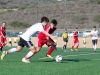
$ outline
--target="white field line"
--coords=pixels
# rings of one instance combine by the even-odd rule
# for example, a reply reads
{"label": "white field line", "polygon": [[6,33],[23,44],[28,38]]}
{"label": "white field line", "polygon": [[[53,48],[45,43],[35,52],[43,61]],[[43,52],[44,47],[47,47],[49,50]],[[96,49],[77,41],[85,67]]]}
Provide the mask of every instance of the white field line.
{"label": "white field line", "polygon": [[[100,53],[89,53],[87,54],[83,54],[71,55],[62,56],[62,57],[66,57],[75,56],[82,56],[89,55],[100,54]],[[44,57],[42,58],[38,58],[41,59],[47,59],[49,57]]]}

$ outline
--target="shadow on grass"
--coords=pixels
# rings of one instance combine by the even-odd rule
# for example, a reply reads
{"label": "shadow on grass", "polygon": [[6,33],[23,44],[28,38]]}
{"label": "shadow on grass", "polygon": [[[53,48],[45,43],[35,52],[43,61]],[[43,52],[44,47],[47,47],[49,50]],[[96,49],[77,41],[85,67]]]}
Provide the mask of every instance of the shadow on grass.
{"label": "shadow on grass", "polygon": [[62,63],[63,62],[67,62],[70,61],[75,62],[86,61],[91,61],[88,59],[63,59]]}

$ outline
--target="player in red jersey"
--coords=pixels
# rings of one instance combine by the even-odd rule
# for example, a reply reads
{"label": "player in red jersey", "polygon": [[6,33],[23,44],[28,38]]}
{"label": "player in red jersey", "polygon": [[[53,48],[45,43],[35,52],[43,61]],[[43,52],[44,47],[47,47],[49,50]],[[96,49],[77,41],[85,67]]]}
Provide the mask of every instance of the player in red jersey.
{"label": "player in red jersey", "polygon": [[6,23],[4,22],[3,22],[1,27],[0,28],[0,50],[1,52],[4,45],[5,47],[6,43],[6,26],[5,28]]}
{"label": "player in red jersey", "polygon": [[[78,47],[79,47],[79,40],[78,40],[78,28],[76,28],[75,32],[74,32],[74,34],[73,34],[74,38],[73,38],[73,41],[74,42],[71,48],[71,51],[73,51],[74,46],[76,45],[76,49],[75,50],[78,51]],[[76,44],[77,44],[77,45]]]}
{"label": "player in red jersey", "polygon": [[[46,54],[46,56],[52,59],[54,58],[51,56],[51,54],[54,50],[55,48],[56,50],[56,42],[52,39],[44,34],[45,33],[40,32],[40,34],[38,36],[38,44],[37,51],[38,53],[44,44],[46,44],[49,48],[50,46],[50,48]],[[50,24],[51,25],[47,25],[44,29],[46,31],[50,34],[52,34],[56,29],[57,21],[54,19],[53,19]]]}

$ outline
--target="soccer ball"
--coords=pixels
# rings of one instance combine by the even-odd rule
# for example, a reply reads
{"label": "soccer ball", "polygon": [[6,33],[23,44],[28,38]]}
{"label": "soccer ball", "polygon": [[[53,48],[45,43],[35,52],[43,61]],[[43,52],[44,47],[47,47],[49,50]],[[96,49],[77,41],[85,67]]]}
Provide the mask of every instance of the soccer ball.
{"label": "soccer ball", "polygon": [[63,59],[61,55],[57,55],[55,59],[57,63],[58,62],[62,62],[62,58]]}

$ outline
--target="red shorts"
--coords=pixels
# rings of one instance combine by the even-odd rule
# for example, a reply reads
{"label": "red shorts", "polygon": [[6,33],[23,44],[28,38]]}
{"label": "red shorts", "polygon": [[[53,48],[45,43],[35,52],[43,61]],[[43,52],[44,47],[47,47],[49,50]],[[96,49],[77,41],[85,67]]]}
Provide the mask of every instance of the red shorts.
{"label": "red shorts", "polygon": [[[37,43],[38,47],[41,47],[45,44],[49,47],[51,44],[45,39],[46,40],[40,39],[38,37],[38,45]],[[50,40],[51,42],[55,42],[51,39]]]}
{"label": "red shorts", "polygon": [[78,43],[79,41],[77,37],[77,39],[75,38],[73,39],[74,43]]}
{"label": "red shorts", "polygon": [[5,38],[2,36],[0,36],[0,46],[6,46],[6,38]]}

